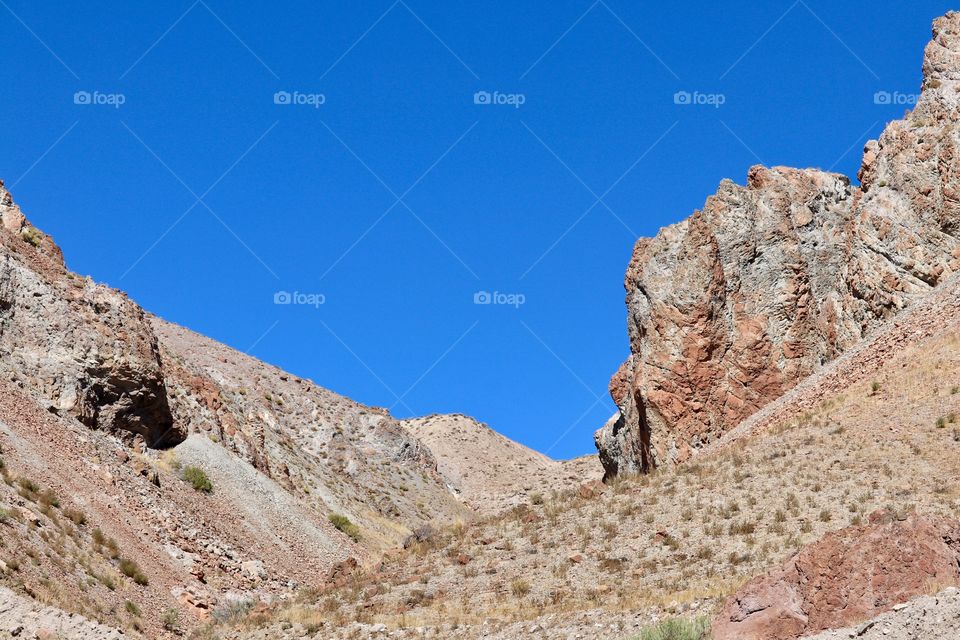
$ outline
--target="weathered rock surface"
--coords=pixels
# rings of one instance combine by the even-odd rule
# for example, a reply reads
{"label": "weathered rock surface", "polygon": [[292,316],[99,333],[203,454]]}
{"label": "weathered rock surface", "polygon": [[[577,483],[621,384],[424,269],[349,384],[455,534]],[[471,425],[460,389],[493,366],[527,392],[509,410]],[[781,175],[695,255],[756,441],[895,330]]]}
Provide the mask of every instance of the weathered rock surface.
{"label": "weathered rock surface", "polygon": [[183,440],[186,433],[175,425],[167,400],[156,339],[142,309],[120,292],[68,273],[59,250],[50,238],[31,226],[0,182],[0,213],[3,223],[0,246],[0,369],[10,378],[25,383],[45,398],[51,411],[67,414],[94,428],[140,436],[151,447],[169,446]]}
{"label": "weathered rock surface", "polygon": [[7,588],[0,587],[0,638],[20,638],[31,640],[35,638],[75,640],[120,640],[127,637],[123,631],[107,627],[78,615],[68,613],[52,607],[43,606],[15,594]]}
{"label": "weathered rock surface", "polygon": [[804,640],[834,640],[856,638],[863,640],[887,640],[950,639],[960,637],[960,590],[951,587],[933,596],[926,596],[915,599],[906,604],[897,606],[894,611],[886,613],[868,621],[852,627],[824,632],[815,636],[809,636]]}
{"label": "weathered rock surface", "polygon": [[655,238],[638,240],[625,279],[631,355],[611,379],[610,391],[620,411],[595,437],[607,477],[685,460],[863,338],[872,329],[917,299],[960,267],[960,132],[960,14],[952,13],[934,22],[934,38],[925,51],[923,93],[911,115],[890,124],[878,141],[867,143],[860,173],[861,187],[854,187],[846,177],[817,170],[752,167],[745,187],[726,181],[689,219],[661,230]]}
{"label": "weathered rock surface", "polygon": [[787,640],[829,629],[844,627],[869,619],[917,596],[929,593],[931,588],[960,585],[960,522],[952,519],[914,516],[899,520],[889,512],[877,512],[871,516],[869,525],[853,527],[829,534],[792,557],[780,568],[750,581],[728,600],[714,622],[714,640]]}

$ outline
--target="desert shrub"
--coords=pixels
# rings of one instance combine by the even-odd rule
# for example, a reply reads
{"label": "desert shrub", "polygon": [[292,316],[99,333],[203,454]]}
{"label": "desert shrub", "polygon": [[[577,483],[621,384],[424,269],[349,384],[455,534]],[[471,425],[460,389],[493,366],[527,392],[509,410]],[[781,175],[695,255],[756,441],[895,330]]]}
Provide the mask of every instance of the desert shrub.
{"label": "desert shrub", "polygon": [[530,591],[530,585],[525,581],[521,579],[514,579],[511,584],[511,592],[515,597],[520,598],[526,596]]}
{"label": "desert shrub", "polygon": [[39,501],[42,505],[52,507],[59,508],[60,504],[58,496],[51,489],[47,489],[42,492],[39,497]]}
{"label": "desert shrub", "polygon": [[138,617],[141,615],[141,611],[138,605],[131,601],[125,601],[125,609],[130,616]]}
{"label": "desert shrub", "polygon": [[18,492],[20,496],[31,501],[36,501],[38,493],[40,489],[38,485],[30,479],[21,477],[17,481],[19,488]]}
{"label": "desert shrub", "polygon": [[213,490],[213,484],[205,472],[201,468],[194,466],[186,466],[183,471],[183,477],[195,490],[210,494]]}
{"label": "desert shrub", "polygon": [[214,618],[221,623],[231,623],[244,619],[253,608],[255,604],[255,600],[251,599],[231,599],[215,609],[212,614]]}
{"label": "desert shrub", "polygon": [[180,614],[178,610],[173,608],[169,608],[161,615],[161,622],[165,630],[173,632],[179,629]]}
{"label": "desert shrub", "polygon": [[636,640],[708,640],[710,626],[707,618],[690,619],[672,618],[650,627],[645,628]]}
{"label": "desert shrub", "polygon": [[149,584],[149,580],[135,561],[124,558],[119,561],[119,566],[122,573],[126,576],[134,580],[135,583],[142,586],[145,586]]}
{"label": "desert shrub", "polygon": [[341,514],[332,513],[327,517],[332,525],[355,541],[359,541],[361,536],[359,527],[350,521],[349,518]]}
{"label": "desert shrub", "polygon": [[24,229],[21,233],[23,240],[35,247],[40,247],[44,235],[37,229],[35,227],[29,226]]}
{"label": "desert shrub", "polygon": [[82,511],[75,509],[69,508],[63,511],[64,515],[76,525],[80,526],[86,523],[86,516]]}
{"label": "desert shrub", "polygon": [[754,533],[756,529],[755,523],[746,520],[741,522],[732,522],[729,526],[729,535],[749,535]]}
{"label": "desert shrub", "polygon": [[11,515],[10,511],[4,508],[0,508],[0,523],[4,523],[10,519]]}

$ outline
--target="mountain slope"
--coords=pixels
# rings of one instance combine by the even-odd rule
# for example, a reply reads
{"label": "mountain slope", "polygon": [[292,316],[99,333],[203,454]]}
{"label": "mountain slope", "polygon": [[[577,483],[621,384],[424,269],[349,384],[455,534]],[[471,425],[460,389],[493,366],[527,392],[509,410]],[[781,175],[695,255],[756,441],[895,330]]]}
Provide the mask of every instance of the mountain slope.
{"label": "mountain slope", "polygon": [[430,416],[400,422],[403,426],[427,446],[438,459],[438,470],[448,486],[467,503],[483,513],[497,512],[509,507],[527,503],[531,498],[575,487],[584,482],[601,479],[602,470],[596,458],[591,456],[569,461],[557,461],[508,439],[468,416],[452,414]]}
{"label": "mountain slope", "polygon": [[460,527],[449,528],[386,560],[372,572],[356,574],[347,584],[291,608],[277,608],[273,620],[286,620],[289,628],[262,616],[217,629],[228,638],[293,638],[307,624],[330,637],[364,637],[383,624],[398,638],[423,636],[419,628],[449,638],[512,638],[533,634],[590,639],[629,638],[654,621],[673,615],[711,615],[745,580],[782,564],[791,554],[829,532],[864,522],[875,510],[960,517],[960,493],[952,480],[960,473],[960,281],[954,277],[892,321],[895,329],[851,352],[849,376],[819,375],[784,396],[784,411],[769,414],[762,429],[746,431],[728,446],[706,448],[694,461],[596,487],[546,496],[543,504],[531,504]]}

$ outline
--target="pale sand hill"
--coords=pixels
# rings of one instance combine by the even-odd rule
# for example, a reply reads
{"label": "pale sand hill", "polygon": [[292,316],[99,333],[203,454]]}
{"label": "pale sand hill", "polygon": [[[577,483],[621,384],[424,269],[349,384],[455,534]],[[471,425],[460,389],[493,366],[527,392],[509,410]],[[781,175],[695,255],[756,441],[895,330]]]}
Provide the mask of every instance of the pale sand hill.
{"label": "pale sand hill", "polygon": [[482,513],[494,512],[538,499],[554,491],[561,491],[602,478],[602,469],[596,456],[586,456],[568,461],[557,461],[507,438],[494,431],[488,426],[462,414],[434,415],[421,418],[401,421],[401,425],[429,447],[438,460],[438,469],[450,488],[468,504]]}

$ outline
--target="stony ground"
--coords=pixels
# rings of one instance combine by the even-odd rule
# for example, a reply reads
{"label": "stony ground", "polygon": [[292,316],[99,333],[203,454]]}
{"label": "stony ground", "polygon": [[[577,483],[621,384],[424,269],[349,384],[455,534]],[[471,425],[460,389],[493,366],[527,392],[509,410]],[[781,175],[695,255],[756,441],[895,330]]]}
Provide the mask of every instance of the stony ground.
{"label": "stony ground", "polygon": [[0,587],[0,640],[18,638],[22,640],[52,640],[56,639],[83,640],[120,640],[127,637],[123,631],[104,626],[78,615],[66,613],[62,610],[51,607],[45,607],[32,600],[18,596],[8,589]]}
{"label": "stony ground", "polygon": [[934,595],[918,598],[907,603],[897,605],[893,611],[851,628],[824,632],[814,636],[809,636],[804,640],[837,640],[853,638],[859,638],[863,640],[946,640],[960,637],[960,589],[951,588]]}

